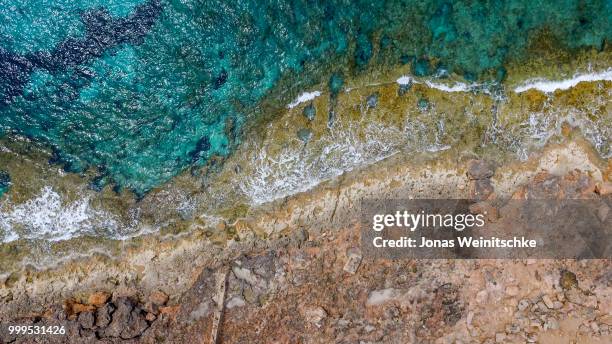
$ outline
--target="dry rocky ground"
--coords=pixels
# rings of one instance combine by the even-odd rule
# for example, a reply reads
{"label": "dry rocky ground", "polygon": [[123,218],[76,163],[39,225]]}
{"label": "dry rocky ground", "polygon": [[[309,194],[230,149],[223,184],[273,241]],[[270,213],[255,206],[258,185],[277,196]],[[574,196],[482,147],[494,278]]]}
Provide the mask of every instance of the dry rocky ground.
{"label": "dry rocky ground", "polygon": [[[141,289],[147,280],[146,272],[130,282],[120,280],[97,285],[81,275],[82,285],[72,283],[70,292],[47,294],[45,301],[36,301],[35,292],[19,294],[19,286],[27,290],[27,280],[12,281],[11,294],[4,292],[0,343],[214,343],[213,333],[217,333],[219,343],[560,343],[612,343],[612,266],[608,260],[374,260],[361,255],[358,222],[349,220],[358,213],[350,198],[337,196],[331,217],[324,216],[328,224],[294,226],[267,240],[265,244],[257,243],[256,237],[243,234],[266,220],[253,219],[242,225],[232,225],[242,238],[241,247],[222,257],[205,263],[188,258],[178,266],[191,266],[192,270],[168,271],[169,278],[155,290],[153,285]],[[597,173],[568,169],[564,173],[534,172],[526,181],[504,191],[503,172],[482,161],[465,162],[462,184],[453,188],[472,198],[483,200],[492,199],[510,190],[513,198],[545,197],[550,198],[602,198],[611,207],[610,167]],[[6,324],[33,325],[65,325],[67,336],[17,336],[8,334]],[[328,195],[350,195],[351,182],[346,180],[344,185],[316,192],[294,202],[323,202]],[[296,206],[288,201],[267,216],[281,220]],[[556,153],[556,162],[581,155],[565,148]],[[182,274],[183,279],[173,290],[171,279]],[[164,274],[162,265],[155,273]],[[61,283],[49,278],[46,283]],[[544,156],[538,164],[547,164]]]}

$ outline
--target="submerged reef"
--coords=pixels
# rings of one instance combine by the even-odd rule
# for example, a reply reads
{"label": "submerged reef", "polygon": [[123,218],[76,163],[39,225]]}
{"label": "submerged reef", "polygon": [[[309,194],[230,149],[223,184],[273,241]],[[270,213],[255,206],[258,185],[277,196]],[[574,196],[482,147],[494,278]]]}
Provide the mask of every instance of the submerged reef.
{"label": "submerged reef", "polygon": [[[93,166],[97,170],[91,185],[98,190],[112,182],[118,189],[129,188],[141,196],[191,166],[202,166],[229,154],[244,140],[249,124],[270,112],[259,104],[265,98],[278,105],[296,96],[303,87],[328,83],[333,95],[341,91],[343,79],[406,65],[413,75],[443,77],[458,75],[469,81],[482,80],[502,81],[507,75],[508,64],[516,64],[545,52],[564,51],[573,52],[583,49],[605,50],[612,33],[610,25],[611,10],[608,1],[543,1],[536,4],[530,1],[488,2],[458,1],[285,1],[198,1],[152,0],[139,3],[108,1],[57,2],[48,7],[36,5],[33,1],[14,2],[1,0],[0,87],[0,135],[23,135],[54,149],[52,162],[62,164],[67,171],[82,172]],[[335,114],[332,108],[319,114],[329,114],[330,124]]]}

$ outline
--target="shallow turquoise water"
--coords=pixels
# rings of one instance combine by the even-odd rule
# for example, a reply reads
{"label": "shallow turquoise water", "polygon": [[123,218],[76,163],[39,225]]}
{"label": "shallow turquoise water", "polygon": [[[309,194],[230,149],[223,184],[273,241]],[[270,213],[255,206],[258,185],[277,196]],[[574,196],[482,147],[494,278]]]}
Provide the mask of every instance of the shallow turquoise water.
{"label": "shallow turquoise water", "polygon": [[205,164],[213,155],[227,155],[240,140],[241,129],[258,103],[283,77],[291,81],[292,87],[280,99],[290,99],[310,84],[323,81],[338,93],[347,74],[356,74],[370,66],[410,63],[414,75],[429,75],[444,70],[462,75],[467,79],[504,78],[504,63],[525,58],[529,39],[542,30],[548,30],[559,43],[568,49],[587,47],[601,48],[612,36],[612,1],[378,1],[218,0],[214,1],[176,0],[127,1],[111,0],[65,1],[61,0],[0,0],[0,136],[10,133],[25,135],[49,145],[56,152],[52,163],[62,163],[67,170],[78,172],[95,165],[101,173],[91,184],[98,188],[109,182],[142,193],[166,181],[189,166]]}

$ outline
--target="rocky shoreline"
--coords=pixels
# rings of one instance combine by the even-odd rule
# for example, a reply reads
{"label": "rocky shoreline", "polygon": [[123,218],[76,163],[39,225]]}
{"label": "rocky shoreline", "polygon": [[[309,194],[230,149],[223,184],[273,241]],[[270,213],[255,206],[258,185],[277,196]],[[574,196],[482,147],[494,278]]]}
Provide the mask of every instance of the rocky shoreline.
{"label": "rocky shoreline", "polygon": [[[218,272],[227,274],[227,287],[219,336],[222,342],[257,342],[263,335],[277,342],[350,342],[358,339],[373,342],[510,342],[515,341],[552,342],[573,337],[576,343],[599,342],[608,336],[612,303],[610,262],[606,260],[573,261],[509,260],[361,261],[353,273],[345,271],[347,261],[359,244],[357,198],[364,197],[411,195],[416,198],[454,197],[459,198],[478,198],[483,183],[488,193],[484,198],[509,196],[528,197],[529,191],[547,185],[546,190],[558,190],[549,197],[609,197],[612,168],[594,160],[588,144],[573,141],[567,144],[549,146],[536,159],[510,166],[497,166],[495,174],[476,179],[468,177],[482,174],[472,159],[457,160],[454,166],[437,161],[429,164],[408,164],[399,156],[323,184],[312,190],[260,208],[234,223],[219,222],[218,229],[227,233],[224,244],[215,243],[201,230],[168,241],[152,234],[141,238],[139,244],[125,249],[119,259],[98,254],[42,271],[30,269],[4,278],[1,290],[2,303],[1,323],[38,324],[66,324],[72,342],[205,343],[210,336],[216,305]],[[33,338],[9,336],[3,327],[0,339],[8,343],[50,342],[65,343],[67,338]]]}
{"label": "rocky shoreline", "polygon": [[[473,343],[539,342],[605,343],[612,330],[612,267],[609,260],[376,260],[361,256],[359,236],[360,199],[442,198],[487,200],[539,197],[560,199],[595,198],[610,203],[612,178],[610,96],[612,80],[585,82],[549,94],[535,89],[493,95],[485,89],[455,90],[451,80],[442,86],[414,78],[395,78],[349,81],[343,91],[336,94],[324,88],[309,99],[275,111],[227,160],[201,169],[187,171],[138,200],[127,190],[91,190],[88,183],[97,171],[88,171],[82,175],[60,172],[48,162],[52,153],[20,137],[0,141],[0,161],[14,181],[6,195],[12,202],[2,209],[11,223],[23,224],[13,205],[26,203],[47,186],[60,198],[54,211],[76,209],[87,199],[85,214],[129,225],[123,233],[99,233],[92,222],[74,222],[75,238],[45,241],[20,231],[22,238],[0,244],[0,343],[209,343],[214,336],[221,343]],[[68,336],[10,336],[5,325],[64,325]],[[43,224],[60,232],[67,224],[59,221]],[[516,73],[508,77],[516,84]],[[78,232],[87,225],[91,231]]]}

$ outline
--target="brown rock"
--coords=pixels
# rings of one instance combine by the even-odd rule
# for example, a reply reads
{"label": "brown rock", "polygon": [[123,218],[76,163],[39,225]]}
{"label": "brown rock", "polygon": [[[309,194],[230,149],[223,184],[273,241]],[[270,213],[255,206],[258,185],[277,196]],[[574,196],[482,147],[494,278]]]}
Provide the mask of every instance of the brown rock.
{"label": "brown rock", "polygon": [[602,203],[602,205],[598,208],[597,213],[597,215],[600,221],[604,222],[607,218],[610,212],[610,208],[604,203]]}
{"label": "brown rock", "polygon": [[559,284],[563,289],[568,290],[578,286],[578,283],[576,275],[572,272],[567,270],[562,270],[559,282]]}
{"label": "brown rock", "polygon": [[95,319],[94,320],[94,316],[93,312],[83,312],[79,314],[78,318],[78,322],[81,327],[85,329],[89,329],[93,328]]}
{"label": "brown rock", "polygon": [[489,203],[487,202],[480,202],[470,205],[469,209],[471,213],[476,214],[480,214],[485,215],[486,219],[490,222],[494,222],[495,221],[499,218],[497,208],[496,208]]}
{"label": "brown rock", "polygon": [[97,309],[96,314],[95,321],[95,325],[101,328],[103,328],[109,325],[111,320],[111,316],[110,315],[114,310],[115,308],[110,304],[105,304],[105,305]]}
{"label": "brown rock", "polygon": [[468,175],[470,179],[477,180],[486,179],[491,178],[494,174],[494,170],[492,166],[487,162],[483,160],[472,160],[468,162]]}
{"label": "brown rock", "polygon": [[131,300],[127,298],[119,298],[114,302],[117,304],[117,308],[112,315],[112,321],[104,331],[104,336],[111,337],[119,337],[123,339],[129,339],[137,337],[145,331],[149,326],[141,309],[134,306]]}
{"label": "brown rock", "polygon": [[175,315],[178,311],[180,308],[179,304],[174,306],[170,306],[162,307],[159,309],[159,313],[162,314]]}
{"label": "brown rock", "polygon": [[569,123],[565,122],[564,121],[561,127],[561,132],[563,136],[568,137],[570,136],[572,129],[572,128]]}
{"label": "brown rock", "polygon": [[100,307],[106,303],[110,297],[111,294],[107,292],[103,291],[98,291],[98,292],[91,294],[88,299],[88,304],[96,307]]}
{"label": "brown rock", "polygon": [[146,320],[150,322],[154,321],[156,319],[156,315],[152,313],[147,313],[145,317]]}
{"label": "brown rock", "polygon": [[248,223],[244,220],[237,220],[234,226],[238,235],[240,239],[244,239],[246,238],[253,233]]}
{"label": "brown rock", "polygon": [[78,315],[80,313],[85,312],[89,312],[95,310],[95,307],[91,305],[87,305],[75,302],[69,302],[66,304],[66,308],[68,316]]}
{"label": "brown rock", "polygon": [[520,188],[512,194],[511,199],[514,200],[522,200],[526,199],[526,191],[524,187],[522,187]]}
{"label": "brown rock", "polygon": [[470,198],[475,199],[480,201],[485,200],[492,196],[494,193],[494,189],[489,179],[480,179],[478,180],[473,180],[470,184]]}
{"label": "brown rock", "polygon": [[225,221],[220,221],[215,227],[219,232],[220,230],[220,232],[225,230],[227,226],[227,225]]}
{"label": "brown rock", "polygon": [[162,306],[166,304],[169,298],[168,295],[161,291],[154,291],[149,297],[149,301],[158,306]]}
{"label": "brown rock", "polygon": [[321,327],[322,325],[322,321],[327,317],[327,313],[322,307],[318,306],[308,306],[304,308],[303,314],[306,321],[306,322],[310,323],[316,326],[317,327]]}

